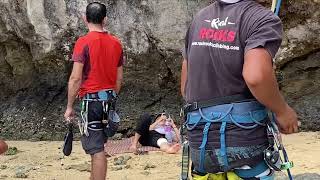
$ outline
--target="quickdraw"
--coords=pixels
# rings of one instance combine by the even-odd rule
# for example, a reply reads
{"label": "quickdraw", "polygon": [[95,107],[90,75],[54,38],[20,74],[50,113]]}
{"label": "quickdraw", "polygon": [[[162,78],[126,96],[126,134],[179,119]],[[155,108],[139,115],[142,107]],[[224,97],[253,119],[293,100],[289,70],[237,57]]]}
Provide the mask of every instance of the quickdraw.
{"label": "quickdraw", "polygon": [[264,158],[266,162],[269,167],[276,171],[281,171],[286,170],[288,174],[289,180],[293,180],[290,170],[294,166],[293,162],[289,160],[287,153],[283,145],[282,141],[281,134],[276,123],[277,121],[274,114],[272,112],[272,121],[271,121],[267,124],[267,128],[269,143],[270,144],[269,148],[265,150],[265,153]]}
{"label": "quickdraw", "polygon": [[79,129],[81,136],[84,135],[89,136],[88,129],[88,107],[89,101],[82,100],[81,103],[81,117],[82,118],[78,119],[78,123]]}

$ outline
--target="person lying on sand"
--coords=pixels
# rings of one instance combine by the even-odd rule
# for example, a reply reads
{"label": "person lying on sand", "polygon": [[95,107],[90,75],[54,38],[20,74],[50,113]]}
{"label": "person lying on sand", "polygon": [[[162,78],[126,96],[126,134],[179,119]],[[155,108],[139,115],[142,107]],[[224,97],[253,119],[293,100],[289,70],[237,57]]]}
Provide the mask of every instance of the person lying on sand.
{"label": "person lying on sand", "polygon": [[138,142],[143,146],[151,146],[155,147],[160,148],[160,150],[167,153],[172,154],[178,153],[180,149],[180,144],[179,131],[176,126],[172,118],[168,115],[164,113],[161,113],[157,115],[151,115],[147,113],[142,115],[139,122],[137,123],[136,132],[132,144],[130,148],[134,153],[138,153]]}

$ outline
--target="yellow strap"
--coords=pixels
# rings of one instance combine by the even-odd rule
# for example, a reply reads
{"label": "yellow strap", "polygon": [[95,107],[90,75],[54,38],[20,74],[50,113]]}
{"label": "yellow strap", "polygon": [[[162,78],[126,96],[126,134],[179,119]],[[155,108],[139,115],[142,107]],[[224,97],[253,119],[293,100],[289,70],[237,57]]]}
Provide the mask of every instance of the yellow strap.
{"label": "yellow strap", "polygon": [[193,178],[191,179],[196,180],[243,180],[233,172],[227,172],[227,173],[211,174],[212,173],[207,174],[204,176],[202,176],[194,174],[192,176]]}
{"label": "yellow strap", "polygon": [[204,175],[206,176],[202,176],[194,174],[192,176],[192,180],[208,180],[209,174]]}
{"label": "yellow strap", "polygon": [[272,0],[272,4],[271,9],[272,12],[275,12],[276,8],[277,0]]}
{"label": "yellow strap", "polygon": [[227,179],[230,180],[242,180],[238,175],[233,172],[228,172],[227,175]]}

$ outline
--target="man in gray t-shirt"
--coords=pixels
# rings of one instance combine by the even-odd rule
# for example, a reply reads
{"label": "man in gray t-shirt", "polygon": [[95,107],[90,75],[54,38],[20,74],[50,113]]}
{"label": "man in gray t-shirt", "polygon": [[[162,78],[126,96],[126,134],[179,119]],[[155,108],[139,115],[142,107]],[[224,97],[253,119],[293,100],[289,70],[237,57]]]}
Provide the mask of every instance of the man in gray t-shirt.
{"label": "man in gray t-shirt", "polygon": [[[281,132],[287,134],[297,132],[298,128],[297,124],[297,116],[295,112],[285,101],[279,91],[272,65],[272,61],[280,46],[282,39],[282,24],[280,19],[269,10],[264,7],[253,0],[217,0],[217,2],[213,3],[200,11],[196,14],[187,32],[183,52],[183,61],[181,77],[181,92],[187,103],[201,102],[241,94],[255,99],[264,106],[275,113],[278,123]],[[263,150],[268,145],[265,127],[261,126],[251,129],[246,129],[240,128],[229,122],[226,127],[226,143],[228,147],[242,147],[251,146],[261,150],[260,154],[247,158],[235,160],[232,168],[245,165],[253,166],[263,159]],[[203,142],[201,139],[206,124],[200,124],[191,131],[187,131],[190,142],[190,147],[196,151]],[[220,123],[215,123],[209,127],[207,147],[219,147],[220,142],[219,137],[221,132]],[[196,154],[197,152],[191,152],[191,157],[194,161]],[[217,168],[210,173],[218,173],[221,168]],[[197,163],[195,163],[195,169],[197,169]],[[218,162],[215,166],[220,166]],[[216,162],[212,160],[213,164]]]}

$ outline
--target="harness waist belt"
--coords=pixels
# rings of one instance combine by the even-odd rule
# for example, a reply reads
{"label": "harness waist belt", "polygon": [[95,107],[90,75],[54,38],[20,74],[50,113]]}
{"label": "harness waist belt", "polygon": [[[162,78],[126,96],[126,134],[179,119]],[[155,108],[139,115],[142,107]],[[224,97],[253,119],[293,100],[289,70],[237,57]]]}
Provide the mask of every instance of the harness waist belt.
{"label": "harness waist belt", "polygon": [[197,124],[200,122],[205,122],[203,123],[212,122],[226,122],[230,123],[232,122],[237,124],[238,123],[242,124],[249,123],[254,123],[261,124],[258,122],[262,122],[266,118],[267,114],[268,114],[266,109],[263,105],[256,101],[250,101],[252,102],[247,102],[227,104],[210,107],[199,109],[198,111],[194,111],[187,114],[188,118],[187,125]]}
{"label": "harness waist belt", "polygon": [[[229,170],[229,164],[227,155],[226,132],[225,134],[227,123],[232,123],[241,128],[246,129],[252,129],[257,127],[258,125],[265,126],[265,121],[268,113],[265,107],[256,100],[249,101],[234,103],[213,106],[204,108],[198,107],[197,111],[190,112],[186,115],[187,119],[186,124],[186,128],[190,131],[194,129],[200,122],[205,123],[205,127],[203,129],[202,143],[199,147],[200,152],[199,157],[199,167],[196,168],[197,171],[205,173],[204,165],[205,159],[205,155],[206,147],[208,139],[208,134],[210,127],[212,123],[221,123],[220,132],[220,157],[222,158],[224,170],[225,172]],[[252,122],[254,124],[248,124]]]}
{"label": "harness waist belt", "polygon": [[[94,93],[89,93],[85,95],[85,99],[100,99],[101,97],[102,92],[104,92],[109,96],[110,96],[110,95],[115,97],[115,92],[112,90],[104,90],[106,91],[101,91]],[[104,97],[108,99],[109,97]],[[105,94],[102,95],[105,96]]]}
{"label": "harness waist belt", "polygon": [[204,108],[209,107],[226,104],[234,103],[238,103],[252,101],[256,99],[250,94],[236,94],[238,95],[227,96],[216,98],[205,101],[196,102],[190,103],[184,106],[184,114],[186,114],[189,112],[191,112],[199,109],[200,108]]}

